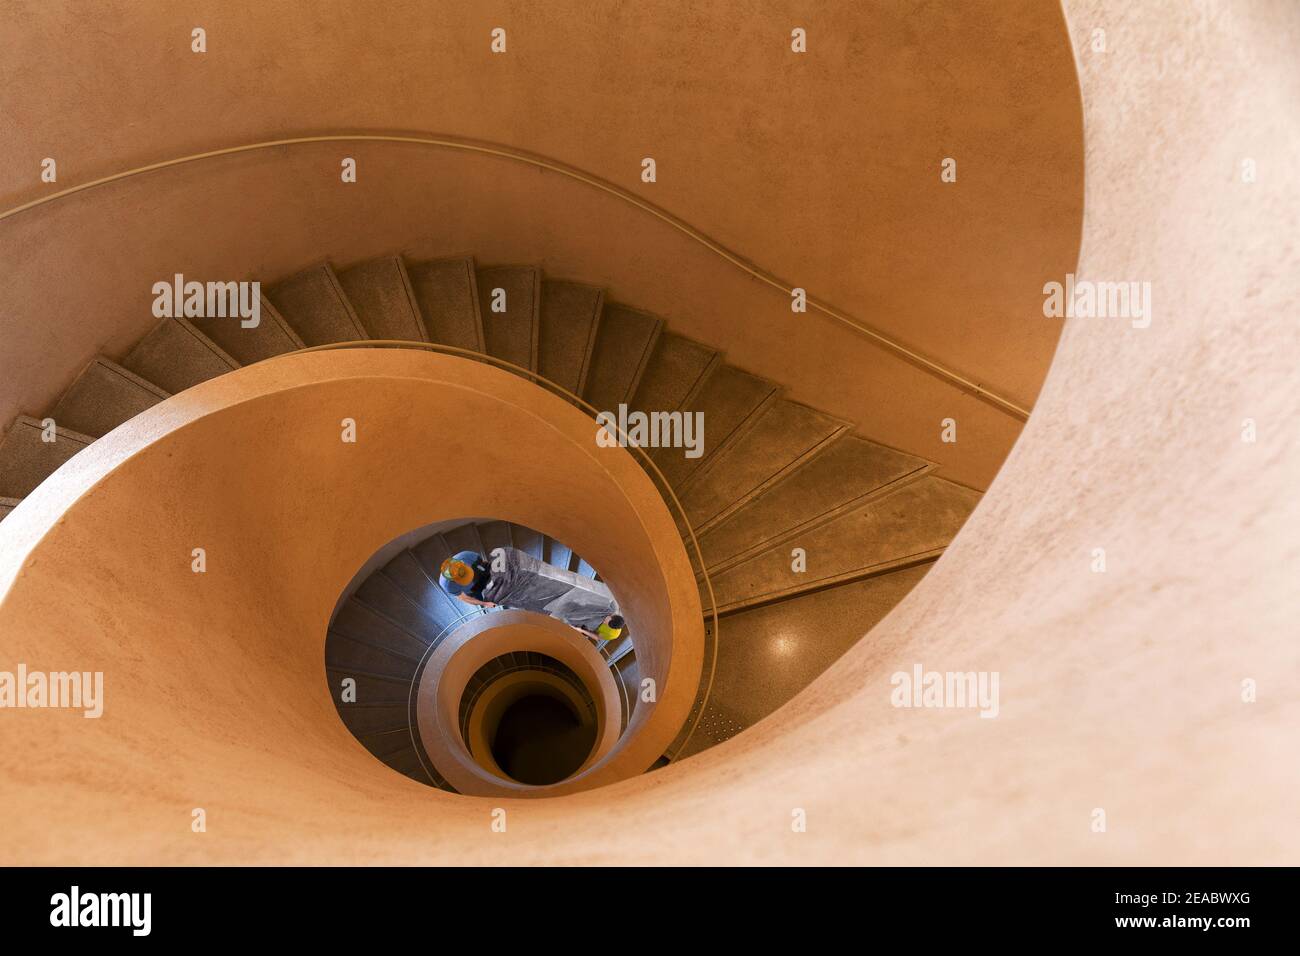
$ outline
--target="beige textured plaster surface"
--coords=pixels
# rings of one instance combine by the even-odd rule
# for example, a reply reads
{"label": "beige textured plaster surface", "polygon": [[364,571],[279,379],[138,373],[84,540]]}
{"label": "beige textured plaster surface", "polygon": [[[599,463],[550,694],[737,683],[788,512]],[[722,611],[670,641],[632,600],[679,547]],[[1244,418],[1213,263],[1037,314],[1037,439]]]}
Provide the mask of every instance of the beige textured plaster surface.
{"label": "beige textured plaster surface", "polygon": [[[383,816],[425,829],[440,803],[460,799],[462,820],[487,811],[479,802],[433,791],[386,768],[358,744],[338,718],[326,682],[323,641],[335,597],[368,555],[402,531],[454,515],[490,513],[564,539],[600,564],[638,630],[638,658],[658,686],[657,703],[638,707],[623,738],[580,777],[550,789],[555,793],[596,786],[645,771],[676,737],[695,697],[702,662],[703,620],[690,567],[673,521],[650,481],[624,449],[597,447],[595,425],[567,403],[514,376],[471,361],[424,353],[356,350],[281,357],[203,384],[157,406],[94,445],[34,493],[0,527],[0,641],[5,669],[103,671],[105,683],[104,716],[94,720],[64,709],[0,710],[0,813],[26,824],[5,833],[0,861],[279,860],[293,842],[312,848],[317,827],[348,829],[363,842]],[[188,815],[195,806],[229,822],[212,841],[190,839]],[[510,441],[487,441],[445,410],[451,407],[503,429]],[[205,548],[207,571],[197,575],[191,568],[192,548]],[[339,422],[355,419],[357,443],[341,442]]]}
{"label": "beige textured plaster surface", "polygon": [[[1296,154],[1297,10],[1288,3],[1143,4],[1072,1],[1066,11],[1081,46],[1097,26],[1107,29],[1108,53],[1080,58],[1088,134],[1088,211],[1082,269],[1088,277],[1152,281],[1159,310],[1147,331],[1112,322],[1072,320],[1024,438],[948,553],[884,622],[795,700],[738,738],[675,766],[598,791],[511,807],[509,832],[490,835],[485,804],[457,797],[412,799],[401,783],[360,775],[304,797],[289,817],[263,819],[254,806],[270,788],[263,780],[220,809],[221,830],[193,839],[141,831],[130,809],[146,789],[155,809],[184,813],[211,797],[146,762],[121,773],[98,818],[86,815],[86,782],[102,771],[87,751],[78,761],[23,761],[30,794],[40,793],[41,814],[20,831],[20,858],[95,861],[258,859],[378,862],[432,862],[1296,863],[1300,843],[1294,804],[1300,782],[1295,743],[1300,714],[1299,592],[1294,584],[1300,536],[1297,358]],[[999,669],[1001,716],[890,707],[890,675],[915,663],[934,669]],[[280,839],[358,792],[384,802],[338,829],[318,828],[309,842]],[[322,751],[338,742],[328,720],[285,728]],[[198,670],[185,681],[189,693],[216,692],[221,675]],[[1243,156],[1258,160],[1259,181],[1244,185],[1235,175]],[[121,734],[147,742],[159,730],[148,725],[122,727]],[[1258,702],[1242,703],[1241,682],[1258,681]],[[807,833],[791,832],[793,808],[807,811]],[[1092,550],[1106,549],[1107,572],[1091,572]],[[1259,427],[1253,445],[1239,437],[1247,416]],[[1107,832],[1091,832],[1096,808],[1107,812]],[[182,709],[176,726],[200,739]],[[18,805],[13,785],[6,783],[6,811]],[[53,832],[42,822],[56,818],[73,826]],[[141,657],[140,675],[158,665]]]}
{"label": "beige textured plaster surface", "polygon": [[[90,9],[69,0],[7,0],[0,89],[0,205],[8,206],[121,169],[216,147],[321,132],[422,130],[493,141],[559,159],[636,192],[779,276],[1028,406],[1038,391],[1061,326],[1040,316],[1041,284],[1075,265],[1081,216],[1082,154],[1078,91],[1059,8],[1036,0],[1001,0],[996,4],[744,2],[507,2],[488,9],[474,0],[333,5],[203,2],[178,6],[113,0]],[[985,488],[1019,431],[1019,423],[887,356],[860,336],[814,314],[792,315],[788,300],[616,200],[501,161],[389,147],[322,145],[222,160],[154,175],[0,223],[0,415],[42,411],[98,349],[119,357],[150,325],[151,284],[171,276],[276,279],[328,255],[343,264],[428,241],[438,253],[474,253],[481,262],[540,262],[555,275],[607,285],[612,298],[665,315],[673,329],[727,350],[729,361],[789,385],[794,398],[858,422],[870,436],[940,462],[953,479]],[[958,445],[938,441],[945,416],[962,423]],[[358,183],[339,182],[341,156],[359,160]],[[490,54],[488,31],[507,28],[507,54]],[[58,160],[59,183],[39,182],[40,160]],[[958,159],[958,183],[940,183],[940,160]],[[790,30],[807,29],[809,53],[790,52]],[[194,26],[208,30],[208,53],[189,51]],[[639,181],[646,155],[658,162],[657,183]]]}

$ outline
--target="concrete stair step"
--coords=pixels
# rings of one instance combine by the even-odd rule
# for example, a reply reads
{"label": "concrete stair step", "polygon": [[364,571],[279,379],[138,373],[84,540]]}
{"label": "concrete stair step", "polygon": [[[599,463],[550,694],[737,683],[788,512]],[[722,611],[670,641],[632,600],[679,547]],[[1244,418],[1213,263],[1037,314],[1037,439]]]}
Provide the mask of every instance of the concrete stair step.
{"label": "concrete stair step", "polygon": [[711,571],[738,557],[754,553],[783,535],[830,518],[838,511],[862,502],[866,497],[910,476],[918,476],[930,466],[923,460],[852,435],[839,439],[809,461],[700,534],[699,539],[704,561]]}
{"label": "concrete stair step", "polygon": [[379,670],[365,662],[371,659],[368,651],[375,650],[393,659],[406,662],[411,673],[428,648],[428,642],[407,631],[400,625],[354,596],[344,603],[331,624],[331,630],[350,639],[344,647],[351,648],[346,652],[362,669]]}
{"label": "concrete stair step", "polygon": [[386,763],[390,760],[403,760],[406,756],[414,754],[409,716],[394,726],[373,731],[359,737],[360,742],[373,754]]}
{"label": "concrete stair step", "polygon": [[403,260],[397,256],[389,256],[363,262],[338,272],[338,280],[362,325],[372,339],[389,339],[425,342],[429,340]]}
{"label": "concrete stair step", "polygon": [[[410,677],[394,676],[368,673],[353,667],[335,667],[327,661],[326,668],[328,681],[336,707],[368,706],[371,702],[387,700],[396,695],[406,695],[409,691]],[[346,677],[356,682],[356,703],[346,703],[341,702],[342,682]]]}
{"label": "concrete stair step", "polygon": [[653,354],[665,323],[658,317],[619,305],[606,305],[602,313],[583,395],[585,400],[599,410],[616,412],[620,404],[630,405]]}
{"label": "concrete stair step", "polygon": [[239,319],[226,317],[191,318],[191,323],[222,350],[243,366],[303,348],[305,344],[266,296],[261,295],[259,323],[252,327],[244,327]]}
{"label": "concrete stair step", "polygon": [[444,592],[436,582],[437,564],[432,573],[426,572],[422,559],[409,550],[403,550],[383,568],[384,574],[418,607],[442,627],[452,625],[475,612],[470,606],[462,604]]}
{"label": "concrete stair step", "polygon": [[[477,528],[472,522],[442,532],[442,538],[449,550],[440,557],[434,556],[434,560],[429,561],[425,566],[431,575],[436,575],[443,559],[464,550],[470,550],[482,555],[486,553],[484,545]],[[420,553],[421,558],[425,560],[425,555]]]}
{"label": "concrete stair step", "polygon": [[538,356],[538,371],[544,377],[575,395],[581,396],[589,371],[593,347],[597,335],[604,297],[603,290],[597,287],[568,281],[544,280],[542,286]]}
{"label": "concrete stair step", "polygon": [[[539,313],[542,299],[540,270],[530,266],[498,266],[477,269],[477,290],[487,354],[531,371],[538,369]],[[505,311],[492,311],[495,302]]]}
{"label": "concrete stair step", "polygon": [[545,552],[545,538],[540,533],[516,524],[512,526],[512,533],[516,548],[527,553],[538,560],[542,560]]}
{"label": "concrete stair step", "polygon": [[632,408],[645,411],[675,411],[697,397],[708,377],[721,364],[721,353],[678,335],[664,331],[657,339],[650,359],[630,404]]}
{"label": "concrete stair step", "polygon": [[[409,681],[414,673],[416,665],[406,658],[360,641],[349,639],[333,639],[326,642],[327,666],[337,671],[358,672]],[[331,626],[330,635],[337,637],[350,638],[335,626]]]}
{"label": "concrete stair step", "polygon": [[40,420],[25,416],[18,416],[0,441],[0,497],[19,499],[26,497],[46,478],[77,453],[94,441],[94,437],[55,427],[52,433],[54,440],[49,442],[43,440],[44,429]]}
{"label": "concrete stair step", "polygon": [[478,306],[474,262],[468,257],[414,261],[407,257],[407,272],[417,307],[423,318],[430,342],[482,353],[484,349],[483,327]]}
{"label": "concrete stair step", "polygon": [[390,578],[383,574],[371,574],[355,592],[355,598],[374,611],[384,616],[410,634],[428,644],[434,643],[442,636],[445,625],[451,622],[450,613],[440,620],[424,611],[401,590]]}
{"label": "concrete stair step", "polygon": [[514,546],[511,531],[511,525],[503,521],[484,522],[477,526],[480,539],[484,548],[483,554],[490,559],[491,552],[498,548],[510,548]]}
{"label": "concrete stair step", "polygon": [[573,556],[573,552],[569,547],[550,537],[545,537],[544,561],[554,566],[565,570],[569,570],[569,564]]}
{"label": "concrete stair step", "polygon": [[399,752],[383,758],[384,763],[393,769],[418,782],[425,784],[432,784],[442,789],[451,790],[450,786],[439,776],[429,773],[422,764],[413,746],[409,746]]}
{"label": "concrete stair step", "polygon": [[703,448],[700,458],[686,458],[684,448],[658,448],[649,450],[651,457],[679,496],[686,494],[692,478],[702,466],[751,427],[766,406],[778,397],[780,386],[724,363],[710,374],[694,400],[683,410],[683,414],[698,412],[703,413]]}
{"label": "concrete stair step", "polygon": [[167,397],[167,392],[127,369],[101,356],[92,361],[62,395],[49,416],[59,425],[85,435],[99,437]]}
{"label": "concrete stair step", "polygon": [[298,273],[278,283],[268,291],[268,297],[278,311],[308,347],[369,338],[347,298],[332,267],[326,262]]}
{"label": "concrete stair step", "polygon": [[17,498],[4,497],[0,497],[0,520],[3,520],[20,503],[21,499]]}
{"label": "concrete stair step", "polygon": [[768,405],[750,428],[709,460],[701,469],[682,498],[682,505],[698,534],[755,498],[782,478],[789,475],[851,429],[850,423],[780,397]]}
{"label": "concrete stair step", "polygon": [[359,707],[354,704],[342,704],[339,708],[339,714],[347,728],[357,737],[368,737],[406,724],[409,718],[409,704],[405,700],[383,707]]}
{"label": "concrete stair step", "polygon": [[[727,612],[931,560],[939,556],[960,529],[980,499],[978,492],[929,475],[848,511],[830,521],[780,542],[710,577],[720,612]],[[806,553],[806,571],[793,570],[792,551],[796,546]]]}
{"label": "concrete stair step", "polygon": [[239,363],[215,344],[186,319],[164,318],[136,344],[121,363],[125,368],[170,394],[176,394],[188,388],[238,368]]}

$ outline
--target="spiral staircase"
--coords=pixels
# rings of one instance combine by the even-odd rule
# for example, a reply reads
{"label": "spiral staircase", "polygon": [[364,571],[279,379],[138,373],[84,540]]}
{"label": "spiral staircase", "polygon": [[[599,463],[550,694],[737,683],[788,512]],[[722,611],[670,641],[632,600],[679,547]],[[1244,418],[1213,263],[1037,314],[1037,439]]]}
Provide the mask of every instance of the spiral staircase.
{"label": "spiral staircase", "polygon": [[[691,459],[679,448],[650,448],[642,467],[659,472],[680,504],[679,529],[695,560],[703,607],[723,615],[724,640],[708,629],[710,659],[689,720],[657,766],[724,741],[777,708],[822,671],[896,604],[938,558],[978,501],[979,493],[935,476],[935,464],[869,440],[870,423],[850,423],[783,397],[781,384],[748,373],[650,314],[607,301],[600,287],[548,277],[535,266],[481,266],[469,257],[424,259],[394,254],[340,269],[322,263],[264,287],[260,323],[248,329],[231,318],[162,319],[121,358],[95,357],[42,418],[19,416],[0,443],[0,496],[6,513],[80,450],[157,402],[235,369],[306,348],[352,343],[423,343],[486,357],[526,378],[543,380],[596,409],[701,412],[704,425],[703,454]],[[365,707],[339,707],[349,728],[378,759],[421,782],[450,787],[420,756],[409,689],[419,665],[443,634],[479,611],[449,603],[431,582],[438,560],[461,546],[484,550],[506,542],[563,567],[594,576],[595,570],[552,537],[506,522],[465,523],[420,548],[403,550],[344,603],[332,623],[328,669],[367,682]],[[635,706],[638,673],[634,635],[600,649],[622,688],[625,719]],[[795,667],[789,659],[793,644],[800,648]]]}
{"label": "spiral staircase", "polygon": [[[412,778],[450,791],[455,789],[436,769],[413,728],[417,727],[416,702],[421,670],[430,653],[467,619],[500,614],[503,609],[471,606],[453,599],[436,584],[441,560],[464,549],[487,555],[497,548],[514,547],[550,564],[591,579],[599,579],[595,569],[571,549],[551,537],[513,522],[494,521],[460,523],[402,549],[382,566],[366,576],[333,616],[324,654],[329,683],[340,718],[357,739],[379,760]],[[637,700],[639,677],[632,629],[628,627],[616,639],[599,641],[596,648],[616,680],[620,698],[619,731],[625,730]],[[536,670],[542,666],[536,653],[519,652],[490,660],[466,689],[464,698],[468,703],[482,684],[513,669]],[[344,679],[352,680],[357,699],[344,699]]]}

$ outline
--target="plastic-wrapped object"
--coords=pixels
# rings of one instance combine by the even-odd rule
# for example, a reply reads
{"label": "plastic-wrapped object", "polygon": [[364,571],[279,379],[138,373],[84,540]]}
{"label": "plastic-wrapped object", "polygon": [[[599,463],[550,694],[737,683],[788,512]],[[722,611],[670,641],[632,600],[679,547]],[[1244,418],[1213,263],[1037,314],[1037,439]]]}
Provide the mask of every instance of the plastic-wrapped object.
{"label": "plastic-wrapped object", "polygon": [[482,594],[483,600],[505,607],[544,613],[584,630],[595,631],[606,618],[619,612],[619,607],[608,588],[604,584],[546,563],[525,552],[512,548],[500,548],[492,552],[487,559],[491,569],[491,577]]}

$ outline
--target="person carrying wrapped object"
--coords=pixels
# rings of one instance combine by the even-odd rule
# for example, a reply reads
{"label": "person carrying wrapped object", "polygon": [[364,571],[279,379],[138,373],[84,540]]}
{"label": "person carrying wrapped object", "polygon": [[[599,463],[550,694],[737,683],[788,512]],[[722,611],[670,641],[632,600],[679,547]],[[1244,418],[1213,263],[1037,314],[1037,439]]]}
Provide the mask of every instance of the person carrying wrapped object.
{"label": "person carrying wrapped object", "polygon": [[439,573],[439,584],[445,592],[464,603],[485,607],[499,607],[532,611],[557,618],[597,640],[612,640],[620,635],[625,624],[618,605],[607,585],[547,563],[514,547],[493,549],[490,562],[474,551],[462,551],[442,562]]}

